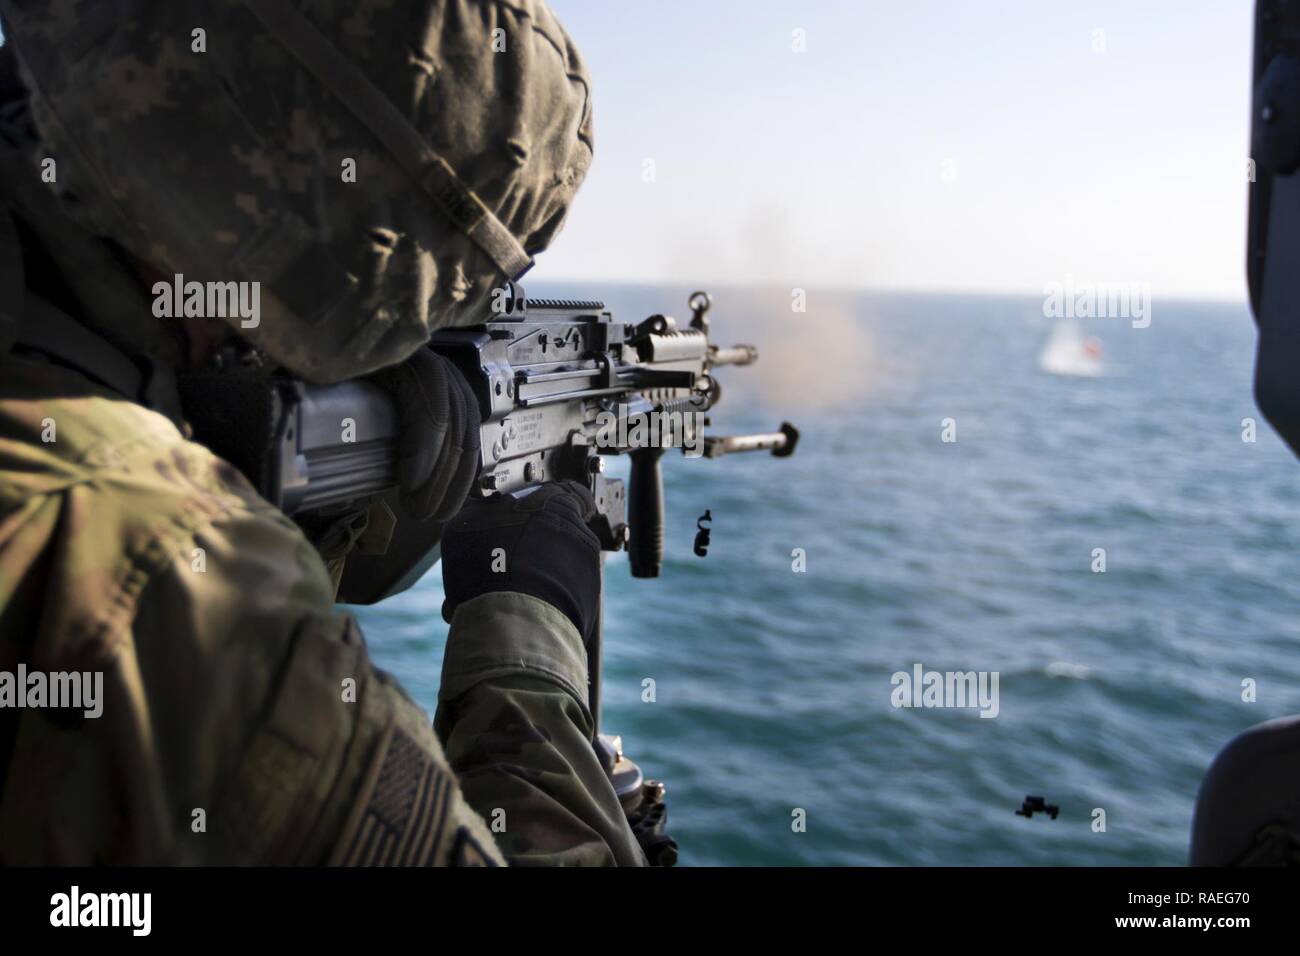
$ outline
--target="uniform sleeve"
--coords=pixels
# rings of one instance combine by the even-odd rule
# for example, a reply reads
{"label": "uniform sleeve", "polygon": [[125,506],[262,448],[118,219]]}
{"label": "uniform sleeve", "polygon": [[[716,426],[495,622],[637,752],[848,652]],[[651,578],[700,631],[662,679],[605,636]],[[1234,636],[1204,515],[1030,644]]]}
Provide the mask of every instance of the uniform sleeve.
{"label": "uniform sleeve", "polygon": [[538,598],[514,592],[492,592],[463,603],[455,613],[446,649],[435,725],[468,804],[490,823],[499,847],[511,865],[644,865],[645,861],[616,796],[592,746],[593,722],[587,707],[587,668],[582,639],[566,616]]}
{"label": "uniform sleeve", "polygon": [[[428,718],[392,678],[372,665],[356,620],[334,611],[331,581],[310,544],[276,515],[242,519],[215,527],[205,546],[210,563],[203,577],[214,585],[185,588],[194,599],[193,624],[205,644],[233,649],[217,658],[237,676],[245,673],[254,686],[267,675],[274,675],[233,723],[241,738],[237,760],[227,771],[214,775],[209,833],[198,839],[204,861],[270,864],[387,865],[500,865],[503,861],[485,824],[465,801]],[[169,695],[168,702],[184,711],[185,703]]]}
{"label": "uniform sleeve", "polygon": [[[100,638],[89,668],[103,674],[102,714],[62,729],[36,717],[22,721],[11,767],[26,783],[7,792],[5,821],[27,821],[3,833],[5,862],[262,865],[500,865],[503,861],[485,824],[466,803],[426,714],[370,662],[356,622],[334,610],[330,579],[314,550],[291,522],[266,508],[210,515],[181,538],[161,526],[133,560],[136,588],[128,623],[110,639]],[[64,519],[108,510],[91,488],[78,487],[65,499]],[[97,583],[80,570],[56,586],[71,600]],[[105,582],[124,604],[130,595]]]}

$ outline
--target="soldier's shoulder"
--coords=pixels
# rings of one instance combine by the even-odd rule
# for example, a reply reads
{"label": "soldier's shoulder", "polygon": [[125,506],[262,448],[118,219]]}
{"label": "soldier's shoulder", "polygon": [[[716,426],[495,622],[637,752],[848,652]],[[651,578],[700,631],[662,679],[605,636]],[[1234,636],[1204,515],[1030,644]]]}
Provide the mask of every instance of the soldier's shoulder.
{"label": "soldier's shoulder", "polygon": [[166,507],[185,507],[196,490],[223,497],[227,507],[268,508],[238,471],[200,445],[188,440],[167,417],[115,394],[76,373],[49,364],[9,358],[3,362],[3,384],[0,388],[0,470],[6,477],[2,494],[10,501],[59,492],[79,484],[93,484],[117,494],[143,493],[151,497],[155,512]]}
{"label": "soldier's shoulder", "polygon": [[[15,574],[27,565],[43,562],[71,589],[66,597],[87,609],[102,608],[87,625],[101,631],[130,625],[142,591],[161,576],[174,579],[171,584],[200,601],[201,591],[244,583],[264,591],[291,588],[306,603],[327,607],[333,602],[328,575],[308,542],[289,519],[259,496],[241,472],[198,443],[188,440],[167,417],[48,368],[37,375],[9,374],[19,363],[7,363],[0,393],[0,551]],[[100,618],[109,612],[119,619],[113,623]]]}

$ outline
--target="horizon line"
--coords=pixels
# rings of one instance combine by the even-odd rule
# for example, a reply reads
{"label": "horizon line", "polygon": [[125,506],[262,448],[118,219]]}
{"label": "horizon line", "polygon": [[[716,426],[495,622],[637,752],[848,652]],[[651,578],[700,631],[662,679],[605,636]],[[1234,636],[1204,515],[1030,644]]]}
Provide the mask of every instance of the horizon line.
{"label": "horizon line", "polygon": [[[698,287],[733,289],[776,289],[799,288],[841,294],[927,295],[936,296],[1002,298],[1041,298],[1048,293],[1040,290],[902,286],[829,284],[814,286],[805,284],[801,286],[769,280],[728,280],[694,284]],[[671,285],[689,286],[693,283],[672,279],[622,279],[579,277],[539,277],[536,282],[547,285],[586,284],[625,287],[649,287]],[[1238,294],[1216,293],[1184,294],[1167,294],[1153,291],[1153,297],[1166,301],[1249,306],[1247,289]],[[524,279],[519,284],[527,288],[530,280]]]}

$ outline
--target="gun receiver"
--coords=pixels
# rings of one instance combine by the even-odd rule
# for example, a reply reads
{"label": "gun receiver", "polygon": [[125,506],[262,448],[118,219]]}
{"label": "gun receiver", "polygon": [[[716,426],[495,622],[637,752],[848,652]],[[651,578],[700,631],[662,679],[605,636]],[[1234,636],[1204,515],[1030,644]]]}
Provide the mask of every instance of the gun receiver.
{"label": "gun receiver", "polygon": [[[708,294],[691,295],[692,320],[684,329],[668,316],[655,315],[636,325],[617,322],[601,302],[514,297],[498,317],[483,325],[434,333],[428,346],[453,361],[471,384],[483,414],[479,472],[472,494],[518,493],[542,481],[576,480],[590,488],[599,509],[595,529],[606,551],[627,547],[633,577],[658,577],[663,561],[663,498],[660,459],[670,446],[711,458],[743,451],[767,450],[778,456],[791,455],[800,436],[789,422],[772,434],[721,437],[703,434],[708,412],[722,397],[712,370],[725,365],[748,365],[757,360],[757,349],[746,345],[720,348],[709,341]],[[339,508],[371,496],[387,494],[393,503],[397,417],[387,394],[372,384],[356,381],[327,386],[294,385],[285,399],[261,490],[290,516]],[[351,559],[340,590],[341,600],[369,604],[407,587],[437,559],[435,549],[416,565],[397,573],[402,562]],[[631,461],[629,486],[604,476],[604,455],[629,454]],[[418,547],[398,540],[399,552],[418,551]]]}

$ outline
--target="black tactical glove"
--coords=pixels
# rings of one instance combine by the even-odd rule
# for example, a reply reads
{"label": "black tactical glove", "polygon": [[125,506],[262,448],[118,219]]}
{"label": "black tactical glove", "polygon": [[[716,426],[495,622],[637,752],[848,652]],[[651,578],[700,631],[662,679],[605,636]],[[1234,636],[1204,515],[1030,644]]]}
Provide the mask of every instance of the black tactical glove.
{"label": "black tactical glove", "polygon": [[468,382],[452,363],[424,346],[403,363],[374,373],[370,379],[388,392],[397,406],[399,427],[397,476],[402,506],[416,520],[447,520],[459,510],[477,473],[480,442],[481,411]]}
{"label": "black tactical glove", "polygon": [[449,623],[460,604],[490,591],[516,591],[540,598],[568,616],[586,643],[594,632],[599,607],[601,576],[600,541],[587,523],[597,512],[591,493],[575,481],[543,484],[520,499],[507,494],[471,500],[446,528],[442,541],[442,566],[446,598],[441,613]]}

